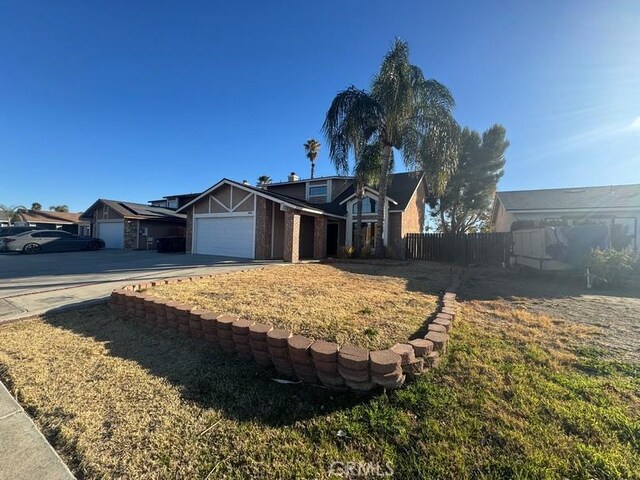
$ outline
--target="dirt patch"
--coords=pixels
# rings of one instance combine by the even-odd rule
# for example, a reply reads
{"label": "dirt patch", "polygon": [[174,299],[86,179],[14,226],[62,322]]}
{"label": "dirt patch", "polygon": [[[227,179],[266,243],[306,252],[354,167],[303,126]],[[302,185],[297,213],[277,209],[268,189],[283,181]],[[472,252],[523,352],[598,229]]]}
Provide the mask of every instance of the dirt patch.
{"label": "dirt patch", "polygon": [[471,301],[489,302],[493,300],[503,300],[514,307],[544,314],[551,318],[588,326],[595,327],[594,333],[587,342],[596,347],[602,349],[612,356],[622,360],[640,363],[640,291],[634,283],[619,291],[607,290],[586,290],[582,278],[570,275],[531,273],[478,268],[469,270],[460,299]]}

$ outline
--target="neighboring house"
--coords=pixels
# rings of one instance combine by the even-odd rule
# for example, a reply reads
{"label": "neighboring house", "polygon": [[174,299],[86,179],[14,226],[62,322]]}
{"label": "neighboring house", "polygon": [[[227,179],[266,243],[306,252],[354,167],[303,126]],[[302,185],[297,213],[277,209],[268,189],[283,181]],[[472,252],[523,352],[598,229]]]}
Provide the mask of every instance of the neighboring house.
{"label": "neighboring house", "polygon": [[[40,210],[36,211],[32,210],[25,210],[21,215],[21,220],[13,222],[13,225],[20,226],[31,226],[46,229],[60,229],[72,233],[82,235],[90,235],[90,223],[80,219],[81,213],[46,211]],[[0,226],[8,226],[8,222],[5,217],[0,220]]]}
{"label": "neighboring house", "polygon": [[593,187],[497,192],[494,204],[492,219],[493,230],[497,232],[509,232],[513,223],[530,221],[565,224],[569,225],[598,222],[606,223],[613,228],[621,228],[631,239],[630,246],[635,249],[639,248],[640,228],[640,184]]}
{"label": "neighboring house", "polygon": [[129,202],[99,199],[81,215],[81,218],[91,223],[93,235],[104,240],[107,248],[134,250],[146,250],[155,249],[155,239],[161,237],[185,235],[186,216],[171,209]]}
{"label": "neighboring house", "polygon": [[148,202],[151,206],[168,208],[174,210],[176,210],[182,207],[200,195],[200,193],[190,193],[188,194],[181,194],[175,195],[165,196],[161,199],[157,200],[152,200]]}
{"label": "neighboring house", "polygon": [[[293,173],[287,182],[273,183],[260,188],[226,179],[221,180],[178,210],[187,215],[187,252],[234,257],[261,259],[281,259],[292,262],[307,258],[319,259],[336,254],[341,246],[353,244],[357,202],[353,177],[325,177],[301,180]],[[408,233],[423,232],[426,190],[423,173],[400,173],[391,175],[385,208],[387,212],[384,231],[385,244],[389,246],[393,256],[400,257],[403,253],[403,238]],[[366,243],[372,245],[378,205],[378,192],[367,187],[363,207],[363,231]]]}

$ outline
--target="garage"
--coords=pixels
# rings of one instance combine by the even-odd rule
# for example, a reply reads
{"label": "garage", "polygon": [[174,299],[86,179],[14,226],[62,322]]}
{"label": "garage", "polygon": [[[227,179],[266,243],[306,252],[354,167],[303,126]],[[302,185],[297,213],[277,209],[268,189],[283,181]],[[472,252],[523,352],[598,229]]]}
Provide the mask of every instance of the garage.
{"label": "garage", "polygon": [[97,221],[97,237],[105,241],[106,248],[120,249],[124,249],[124,225],[123,221]]}
{"label": "garage", "polygon": [[254,258],[254,216],[244,215],[212,217],[194,217],[194,240],[193,253],[234,257],[245,258]]}

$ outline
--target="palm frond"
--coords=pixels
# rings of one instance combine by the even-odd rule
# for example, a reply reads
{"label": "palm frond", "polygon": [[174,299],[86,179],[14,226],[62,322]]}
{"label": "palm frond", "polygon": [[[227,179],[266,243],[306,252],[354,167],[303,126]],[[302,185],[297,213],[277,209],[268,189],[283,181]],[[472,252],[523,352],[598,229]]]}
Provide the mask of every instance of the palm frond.
{"label": "palm frond", "polygon": [[338,93],[334,99],[327,113],[322,129],[329,146],[329,156],[339,174],[347,174],[349,170],[349,153],[359,148],[364,144],[378,131],[382,112],[379,105],[368,92],[352,87]]}

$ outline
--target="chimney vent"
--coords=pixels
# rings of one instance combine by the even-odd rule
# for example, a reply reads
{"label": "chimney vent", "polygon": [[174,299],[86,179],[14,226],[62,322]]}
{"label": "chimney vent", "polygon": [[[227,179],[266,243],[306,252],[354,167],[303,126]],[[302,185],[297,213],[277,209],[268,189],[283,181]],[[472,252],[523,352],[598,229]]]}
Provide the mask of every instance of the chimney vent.
{"label": "chimney vent", "polygon": [[288,177],[288,181],[290,182],[294,182],[299,181],[299,177],[295,172],[291,172],[289,176]]}

